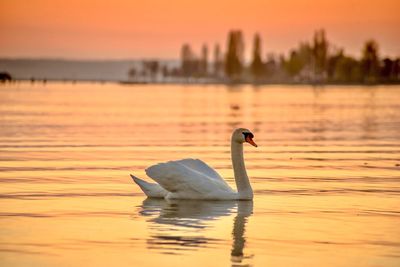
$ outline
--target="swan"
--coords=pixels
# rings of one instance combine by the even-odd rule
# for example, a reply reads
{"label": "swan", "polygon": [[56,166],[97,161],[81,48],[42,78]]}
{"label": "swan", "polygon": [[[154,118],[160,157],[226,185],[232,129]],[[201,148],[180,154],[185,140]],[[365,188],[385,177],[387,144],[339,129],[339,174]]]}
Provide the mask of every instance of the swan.
{"label": "swan", "polygon": [[153,198],[178,199],[193,199],[216,200],[253,200],[253,191],[248,177],[246,172],[243,154],[243,143],[247,142],[257,148],[257,144],[253,141],[254,135],[247,129],[243,128],[239,128],[233,131],[231,139],[231,157],[235,180],[238,192],[234,191],[217,172],[202,161],[198,159],[185,159],[161,163],[148,167],[145,171],[147,175],[158,183],[149,183],[131,174],[131,178],[142,190],[148,197]]}

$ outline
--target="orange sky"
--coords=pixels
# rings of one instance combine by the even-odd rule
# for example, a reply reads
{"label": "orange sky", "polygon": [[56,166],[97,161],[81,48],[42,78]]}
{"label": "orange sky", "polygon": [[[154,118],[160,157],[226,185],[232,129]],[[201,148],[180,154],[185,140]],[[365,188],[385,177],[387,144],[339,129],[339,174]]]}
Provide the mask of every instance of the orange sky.
{"label": "orange sky", "polygon": [[219,41],[225,51],[227,31],[234,28],[243,29],[246,40],[247,53],[250,53],[252,35],[258,31],[262,36],[264,53],[273,52],[286,52],[296,46],[299,41],[311,39],[314,29],[325,28],[330,41],[339,46],[344,47],[348,53],[358,56],[363,43],[367,38],[375,38],[380,45],[381,55],[400,56],[400,0],[248,0],[244,1],[234,0],[204,0],[200,1],[180,0],[148,0],[144,1],[122,0],[0,0],[0,57],[48,57],[86,59],[115,59],[152,57],[163,58],[178,58],[182,42],[189,42],[197,52],[203,42],[212,45]]}

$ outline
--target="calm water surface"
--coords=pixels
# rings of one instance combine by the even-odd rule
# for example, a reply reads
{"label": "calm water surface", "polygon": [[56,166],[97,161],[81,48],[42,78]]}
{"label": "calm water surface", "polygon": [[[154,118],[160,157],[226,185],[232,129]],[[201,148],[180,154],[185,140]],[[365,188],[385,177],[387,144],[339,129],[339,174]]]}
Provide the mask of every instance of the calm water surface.
{"label": "calm water surface", "polygon": [[[150,85],[131,86],[112,84],[20,84],[0,85],[0,266],[277,266],[400,266],[400,87],[326,87],[322,88],[277,86],[253,87]],[[231,130],[241,126],[253,129],[258,147],[245,146],[246,165],[255,194],[254,202],[220,201],[168,201],[147,199],[130,180],[129,172],[146,179],[144,168],[157,162],[190,157],[204,160],[217,170],[234,187],[234,182],[230,162],[229,142]]]}

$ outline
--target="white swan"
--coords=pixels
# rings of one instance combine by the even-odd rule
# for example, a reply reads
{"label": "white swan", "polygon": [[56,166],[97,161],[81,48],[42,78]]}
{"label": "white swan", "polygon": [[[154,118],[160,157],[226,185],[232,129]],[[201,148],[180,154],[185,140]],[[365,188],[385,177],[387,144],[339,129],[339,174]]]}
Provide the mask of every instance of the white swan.
{"label": "white swan", "polygon": [[253,199],[253,192],[246,172],[243,155],[243,143],[247,142],[256,147],[257,146],[253,139],[254,135],[248,129],[240,128],[233,132],[231,140],[231,155],[237,189],[237,192],[230,188],[229,186],[217,172],[202,161],[198,159],[185,159],[156,164],[146,169],[146,174],[158,183],[149,183],[132,175],[131,176],[134,181],[148,197],[172,199],[196,199],[219,200],[249,200]]}

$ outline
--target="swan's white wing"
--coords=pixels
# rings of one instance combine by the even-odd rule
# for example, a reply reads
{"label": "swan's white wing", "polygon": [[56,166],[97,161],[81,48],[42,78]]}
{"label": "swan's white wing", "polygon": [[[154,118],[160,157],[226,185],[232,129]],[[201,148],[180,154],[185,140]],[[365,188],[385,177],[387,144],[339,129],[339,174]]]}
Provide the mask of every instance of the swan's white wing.
{"label": "swan's white wing", "polygon": [[227,184],[216,172],[203,162],[199,160],[187,159],[176,161],[171,161],[154,165],[146,169],[147,175],[160,184],[165,189],[170,192],[177,193],[183,193],[187,196],[203,195],[205,197],[224,192],[233,192]]}
{"label": "swan's white wing", "polygon": [[204,162],[199,159],[193,159],[187,158],[189,159],[184,159],[176,161],[175,162],[182,164],[196,171],[203,173],[209,177],[210,178],[214,179],[223,183],[227,185],[228,186],[224,179],[211,167]]}

